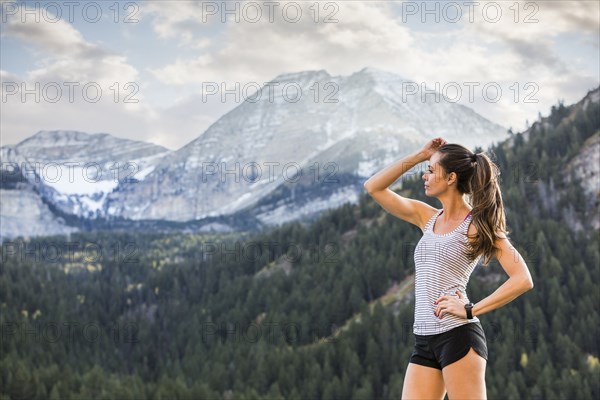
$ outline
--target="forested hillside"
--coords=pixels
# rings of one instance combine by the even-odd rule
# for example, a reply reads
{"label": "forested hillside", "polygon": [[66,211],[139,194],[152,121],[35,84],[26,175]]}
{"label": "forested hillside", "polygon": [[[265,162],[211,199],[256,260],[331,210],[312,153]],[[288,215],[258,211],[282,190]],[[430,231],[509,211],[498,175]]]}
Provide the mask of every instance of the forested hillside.
{"label": "forested hillside", "polygon": [[[421,235],[420,229],[389,215],[365,193],[358,205],[347,204],[328,213],[307,228],[296,222],[259,235],[210,236],[206,235],[101,232],[39,238],[28,242],[16,240],[3,243],[0,276],[1,337],[0,396],[4,399],[120,398],[266,399],[399,399],[413,340],[412,331],[414,304],[410,284],[414,270],[413,251]],[[560,211],[570,207],[582,222],[599,216],[586,206],[580,181],[563,182],[561,171],[593,135],[600,135],[599,106],[565,107],[560,103],[538,129],[487,150],[502,168],[501,180],[511,241],[527,261],[536,287],[504,307],[480,316],[488,340],[489,358],[486,379],[489,399],[600,399],[599,331],[600,271],[599,230],[574,230]],[[474,303],[492,293],[507,277],[495,259],[486,267],[478,265],[466,290]],[[438,206],[437,200],[424,197],[420,174],[403,185],[402,194]],[[558,200],[554,208],[545,208],[539,185],[551,185]]]}

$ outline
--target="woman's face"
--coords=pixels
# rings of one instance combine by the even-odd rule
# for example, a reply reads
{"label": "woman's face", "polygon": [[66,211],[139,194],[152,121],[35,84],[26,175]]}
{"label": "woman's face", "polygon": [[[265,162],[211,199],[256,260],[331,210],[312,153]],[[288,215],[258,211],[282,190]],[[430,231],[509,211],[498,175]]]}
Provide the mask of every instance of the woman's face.
{"label": "woman's face", "polygon": [[442,168],[438,163],[439,158],[440,156],[438,152],[435,152],[431,157],[427,165],[427,169],[423,175],[425,194],[429,196],[432,196],[444,189],[445,189],[445,181],[443,172]]}

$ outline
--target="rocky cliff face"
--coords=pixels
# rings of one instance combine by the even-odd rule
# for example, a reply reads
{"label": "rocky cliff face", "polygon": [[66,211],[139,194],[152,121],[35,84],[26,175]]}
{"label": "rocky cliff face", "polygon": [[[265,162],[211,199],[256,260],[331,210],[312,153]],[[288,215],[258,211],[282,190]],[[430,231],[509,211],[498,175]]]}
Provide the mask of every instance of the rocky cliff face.
{"label": "rocky cliff face", "polygon": [[67,234],[78,229],[66,225],[63,219],[55,216],[48,206],[39,195],[28,184],[21,184],[14,190],[10,190],[0,189],[0,201],[2,205],[0,208],[0,239],[13,238],[20,236],[24,237],[53,235],[58,234]]}
{"label": "rocky cliff face", "polygon": [[[592,217],[587,221],[593,229],[600,229],[600,130],[596,134],[586,140],[582,147],[582,151],[575,157],[571,160],[565,169],[564,174],[566,182],[571,182],[573,176],[580,180],[582,189],[586,200],[585,209]],[[577,231],[585,228],[584,224],[577,224],[573,229]]]}
{"label": "rocky cliff face", "polygon": [[[550,177],[548,182],[540,180],[535,183],[537,188],[541,206],[555,215],[560,217],[574,232],[590,229],[600,229],[600,132],[599,130],[582,144],[579,152],[569,160],[559,176]],[[559,201],[565,194],[558,182],[571,183],[573,179],[579,180],[585,203],[581,205],[585,210],[584,215],[579,215],[575,210],[575,205],[571,204],[567,207],[559,208]],[[581,101],[568,107],[565,116],[559,124],[571,124],[578,110],[585,110],[593,103],[598,104],[600,100],[600,87],[589,92]],[[554,128],[548,116],[534,123],[527,131],[522,133],[523,138],[526,143],[531,136],[539,134],[541,127],[548,129]],[[504,143],[506,149],[514,146],[515,136]]]}

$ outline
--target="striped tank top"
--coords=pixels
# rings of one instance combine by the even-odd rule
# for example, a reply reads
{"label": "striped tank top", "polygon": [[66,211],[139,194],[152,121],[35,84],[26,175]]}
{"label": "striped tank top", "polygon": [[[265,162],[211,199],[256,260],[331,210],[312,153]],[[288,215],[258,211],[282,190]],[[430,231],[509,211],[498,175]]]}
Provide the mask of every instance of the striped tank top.
{"label": "striped tank top", "polygon": [[414,258],[415,264],[415,306],[413,332],[417,335],[435,335],[468,323],[480,322],[477,316],[470,320],[447,313],[440,320],[434,313],[437,307],[435,300],[444,294],[457,296],[454,291],[460,290],[465,302],[469,301],[466,291],[466,287],[471,274],[482,255],[480,255],[471,263],[466,256],[460,253],[467,250],[468,240],[466,236],[472,217],[470,212],[462,223],[453,231],[446,234],[434,234],[433,229],[435,222],[442,213],[443,209],[430,219],[423,229],[423,235],[415,248]]}

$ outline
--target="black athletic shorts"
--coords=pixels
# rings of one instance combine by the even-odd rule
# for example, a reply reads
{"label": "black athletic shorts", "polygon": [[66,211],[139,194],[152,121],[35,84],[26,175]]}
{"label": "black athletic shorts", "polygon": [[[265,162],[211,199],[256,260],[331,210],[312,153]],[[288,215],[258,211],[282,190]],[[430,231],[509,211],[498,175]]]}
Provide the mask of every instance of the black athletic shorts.
{"label": "black athletic shorts", "polygon": [[415,335],[415,346],[409,362],[434,368],[441,369],[450,364],[463,358],[469,351],[471,347],[481,356],[487,361],[488,357],[488,352],[485,334],[480,322],[472,322],[454,328],[448,331],[439,334],[431,335]]}

